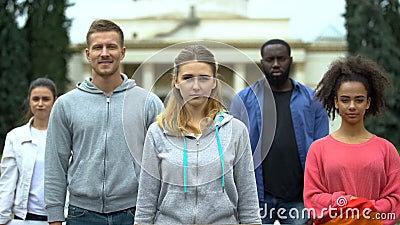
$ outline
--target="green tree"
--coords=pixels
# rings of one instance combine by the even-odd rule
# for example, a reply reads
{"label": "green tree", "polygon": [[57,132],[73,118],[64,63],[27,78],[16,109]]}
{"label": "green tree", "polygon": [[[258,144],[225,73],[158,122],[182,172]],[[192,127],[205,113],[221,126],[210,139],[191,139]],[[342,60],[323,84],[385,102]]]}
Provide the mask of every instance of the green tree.
{"label": "green tree", "polygon": [[17,0],[0,0],[0,44],[1,42],[0,54],[1,58],[0,63],[0,143],[1,152],[3,150],[6,133],[14,127],[21,124],[23,115],[21,114],[23,103],[27,94],[28,83],[27,78],[28,68],[25,66],[29,64],[28,56],[28,44],[23,31],[18,27],[17,18],[20,14],[20,6],[17,2]]}
{"label": "green tree", "polygon": [[386,69],[390,76],[392,83],[392,89],[387,91],[387,107],[381,116],[375,117],[371,117],[366,120],[366,127],[378,135],[388,139],[399,149],[400,147],[400,136],[398,132],[400,129],[400,38],[400,27],[398,24],[400,20],[399,5],[399,0],[366,0],[362,1],[356,0],[346,0],[346,11],[345,15],[346,21],[348,48],[349,54],[354,55],[363,55],[375,60]]}
{"label": "green tree", "polygon": [[[0,0],[0,42],[2,46],[0,49],[1,58],[0,65],[0,153],[3,149],[6,133],[13,128],[22,124],[23,112],[22,108],[24,100],[26,99],[29,82],[38,77],[45,76],[55,81],[60,93],[64,92],[68,83],[67,74],[67,62],[71,54],[69,48],[70,43],[68,33],[71,23],[71,21],[65,17],[65,11],[70,5],[67,0]],[[26,22],[23,28],[20,28],[17,21],[22,21],[24,17]]]}
{"label": "green tree", "polygon": [[53,80],[56,84],[60,92],[63,93],[68,85],[69,81],[66,75],[67,73],[67,63],[71,53],[69,49],[70,43],[68,32],[71,25],[71,21],[65,17],[65,10],[71,5],[65,0],[37,0],[33,1],[26,1],[27,15],[28,19],[24,28],[27,34],[27,39],[29,43],[29,48],[30,64],[31,68],[28,75],[30,81],[38,77],[45,76]]}

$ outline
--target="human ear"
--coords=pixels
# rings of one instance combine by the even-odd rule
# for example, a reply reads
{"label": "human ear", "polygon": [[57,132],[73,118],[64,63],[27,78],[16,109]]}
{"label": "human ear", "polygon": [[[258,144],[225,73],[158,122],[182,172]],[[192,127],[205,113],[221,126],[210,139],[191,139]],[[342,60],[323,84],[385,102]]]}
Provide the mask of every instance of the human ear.
{"label": "human ear", "polygon": [[89,50],[87,47],[85,50],[87,60],[89,61],[87,62],[91,62],[91,59],[89,55]]}
{"label": "human ear", "polygon": [[368,96],[366,109],[369,109],[371,101],[371,98],[369,97]]}
{"label": "human ear", "polygon": [[126,47],[123,47],[121,53],[120,60],[124,59],[126,52]]}
{"label": "human ear", "polygon": [[215,89],[217,84],[217,79],[215,76],[213,80],[213,85],[212,89]]}
{"label": "human ear", "polygon": [[335,109],[336,109],[340,108],[338,106],[338,101],[337,97],[334,97],[334,101]]}
{"label": "human ear", "polygon": [[173,77],[174,87],[177,89],[179,89],[179,84],[177,82],[177,76],[174,75]]}

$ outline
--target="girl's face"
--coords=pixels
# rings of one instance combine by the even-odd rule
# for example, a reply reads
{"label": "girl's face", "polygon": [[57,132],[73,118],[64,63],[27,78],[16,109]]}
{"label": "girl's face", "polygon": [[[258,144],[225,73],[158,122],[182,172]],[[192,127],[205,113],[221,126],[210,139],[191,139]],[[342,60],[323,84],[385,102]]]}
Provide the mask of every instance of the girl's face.
{"label": "girl's face", "polygon": [[175,80],[175,86],[180,92],[184,102],[194,107],[204,106],[208,99],[211,94],[212,90],[216,87],[216,80],[215,80],[211,65],[206,63],[202,62],[193,61],[180,65],[179,71]]}
{"label": "girl's face", "polygon": [[337,96],[335,98],[335,108],[338,109],[339,113],[342,118],[342,122],[345,122],[351,124],[363,123],[366,110],[370,107],[370,99],[368,96],[367,91],[364,85],[361,82],[353,81],[350,82],[345,82],[341,84],[338,90]]}
{"label": "girl's face", "polygon": [[30,96],[29,99],[29,103],[30,109],[36,119],[42,120],[46,120],[48,119],[55,100],[52,92],[49,88],[45,87],[40,87],[40,86],[31,90]]}

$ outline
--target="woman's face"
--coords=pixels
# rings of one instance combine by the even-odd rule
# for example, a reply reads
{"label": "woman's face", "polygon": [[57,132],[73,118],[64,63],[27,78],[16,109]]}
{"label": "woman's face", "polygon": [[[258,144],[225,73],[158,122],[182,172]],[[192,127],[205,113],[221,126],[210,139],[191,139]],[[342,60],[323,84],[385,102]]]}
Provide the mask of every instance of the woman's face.
{"label": "woman's face", "polygon": [[361,122],[363,123],[366,110],[370,107],[370,99],[368,96],[367,91],[365,87],[361,82],[352,81],[350,82],[345,82],[340,85],[337,95],[335,99],[335,108],[339,110],[339,113],[342,118],[342,122],[345,122],[351,124],[355,124]]}
{"label": "woman's face", "polygon": [[49,88],[45,87],[40,87],[40,86],[31,90],[31,93],[29,99],[29,103],[30,109],[36,119],[42,120],[46,120],[48,119],[55,100],[52,92]]}
{"label": "woman's face", "polygon": [[193,61],[180,65],[179,71],[177,76],[175,79],[175,86],[180,92],[184,102],[194,107],[204,106],[208,99],[211,94],[212,90],[216,87],[216,82],[211,65],[206,63],[202,62]]}

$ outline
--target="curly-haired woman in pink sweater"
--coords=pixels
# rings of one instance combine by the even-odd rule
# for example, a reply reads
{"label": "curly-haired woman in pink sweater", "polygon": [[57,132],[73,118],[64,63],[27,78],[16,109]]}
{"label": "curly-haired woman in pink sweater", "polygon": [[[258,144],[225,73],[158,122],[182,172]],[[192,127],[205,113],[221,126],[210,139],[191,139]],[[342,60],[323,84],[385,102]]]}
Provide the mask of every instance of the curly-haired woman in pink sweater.
{"label": "curly-haired woman in pink sweater", "polygon": [[364,125],[365,116],[378,114],[384,106],[384,89],[389,83],[384,69],[375,62],[364,57],[356,56],[350,56],[333,62],[317,87],[317,98],[322,101],[330,116],[335,119],[335,113],[339,114],[342,120],[340,128],[331,134],[314,142],[311,146],[306,160],[304,194],[304,201],[316,224],[395,224],[400,217],[400,157],[392,143],[369,132]]}

